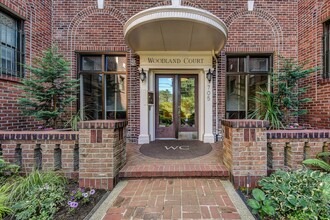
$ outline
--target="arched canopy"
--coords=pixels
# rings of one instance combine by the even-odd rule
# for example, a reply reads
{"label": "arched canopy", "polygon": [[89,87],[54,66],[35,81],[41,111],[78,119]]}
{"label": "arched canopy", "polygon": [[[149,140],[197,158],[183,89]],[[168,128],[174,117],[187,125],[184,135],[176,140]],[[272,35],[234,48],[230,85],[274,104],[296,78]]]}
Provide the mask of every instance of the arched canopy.
{"label": "arched canopy", "polygon": [[210,12],[192,7],[184,6],[163,6],[151,8],[140,12],[130,18],[124,26],[124,33],[126,42],[129,47],[135,51],[215,51],[216,54],[223,48],[227,39],[227,28],[224,22]]}

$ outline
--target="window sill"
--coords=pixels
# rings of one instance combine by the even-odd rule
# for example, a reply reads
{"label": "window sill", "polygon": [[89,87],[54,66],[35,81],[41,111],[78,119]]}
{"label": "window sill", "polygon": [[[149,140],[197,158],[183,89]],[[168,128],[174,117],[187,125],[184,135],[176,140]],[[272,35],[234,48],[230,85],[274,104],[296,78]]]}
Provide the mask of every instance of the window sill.
{"label": "window sill", "polygon": [[324,79],[319,79],[318,82],[319,85],[329,84],[330,82],[330,78],[326,78]]}
{"label": "window sill", "polygon": [[8,81],[12,82],[21,83],[22,78],[18,77],[11,76],[2,74],[0,74],[0,80]]}

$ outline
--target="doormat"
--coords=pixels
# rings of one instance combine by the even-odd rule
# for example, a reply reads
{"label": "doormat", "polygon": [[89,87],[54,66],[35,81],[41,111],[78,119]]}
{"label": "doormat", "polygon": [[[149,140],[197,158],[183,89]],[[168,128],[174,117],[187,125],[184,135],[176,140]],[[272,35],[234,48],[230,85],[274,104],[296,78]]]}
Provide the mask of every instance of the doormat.
{"label": "doormat", "polygon": [[147,144],[143,144],[140,148],[140,152],[145,155],[151,157],[161,159],[189,159],[199,157],[207,154],[212,151],[212,147],[210,144],[199,141],[193,140],[158,140]]}

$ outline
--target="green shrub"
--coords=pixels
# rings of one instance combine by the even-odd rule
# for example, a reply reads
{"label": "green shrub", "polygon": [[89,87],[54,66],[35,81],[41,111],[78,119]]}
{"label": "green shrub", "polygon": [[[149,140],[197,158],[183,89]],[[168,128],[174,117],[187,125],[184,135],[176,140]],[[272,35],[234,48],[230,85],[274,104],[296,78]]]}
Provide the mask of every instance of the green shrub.
{"label": "green shrub", "polygon": [[18,220],[23,220],[27,219],[32,220],[45,220],[52,219],[53,215],[57,212],[59,206],[65,199],[64,194],[65,196],[65,189],[62,187],[50,186],[46,184],[42,187],[36,187],[26,192],[25,195],[26,199],[19,201],[12,206],[13,210],[15,213],[15,218]]}
{"label": "green shrub", "polygon": [[272,129],[279,129],[284,127],[281,121],[281,112],[278,105],[275,102],[275,98],[273,93],[267,91],[260,88],[260,91],[256,92],[257,95],[255,97],[251,98],[252,101],[256,103],[258,107],[252,112],[248,113],[248,118],[263,120],[265,120],[269,121],[271,130]]}
{"label": "green shrub", "polygon": [[20,167],[14,164],[11,164],[5,161],[1,158],[0,159],[0,185],[6,184],[5,183],[10,177],[18,175],[18,170],[19,172]]}
{"label": "green shrub", "polygon": [[0,188],[0,192],[8,193],[8,197],[7,202],[9,206],[13,208],[13,214],[16,219],[51,219],[53,215],[57,210],[59,204],[65,200],[65,187],[67,182],[65,178],[57,173],[53,172],[41,172],[36,170],[25,177],[20,177],[13,183],[7,184]]}
{"label": "green shrub", "polygon": [[4,219],[2,218],[4,217],[12,212],[12,211],[6,204],[7,199],[7,195],[1,192],[0,193],[0,219]]}
{"label": "green shrub", "polygon": [[248,205],[252,208],[252,213],[255,214],[259,213],[258,214],[263,217],[264,216],[274,216],[275,214],[275,209],[272,205],[272,201],[268,199],[263,191],[257,188],[255,188],[254,190],[253,188],[252,194],[254,199],[250,199],[247,201]]}
{"label": "green shrub", "polygon": [[318,171],[306,170],[299,170],[288,172],[280,170],[274,173],[269,177],[264,178],[258,182],[269,199],[271,199],[276,211],[277,216],[287,219],[288,218],[294,219],[294,217],[300,216],[316,216],[320,219],[329,219],[330,213],[330,174]]}
{"label": "green shrub", "polygon": [[308,159],[303,161],[304,166],[305,165],[309,165],[317,167],[322,169],[327,172],[330,172],[330,164],[325,161],[327,160],[325,159],[330,158],[330,152],[322,152],[317,154],[317,159]]}
{"label": "green shrub", "polygon": [[35,170],[25,177],[21,177],[8,188],[9,192],[10,190],[9,197],[10,201],[14,202],[14,203],[24,199],[26,198],[26,192],[35,189],[33,188],[38,188],[42,187],[47,184],[51,187],[52,186],[63,187],[66,185],[66,181],[65,177],[62,176],[55,172],[47,171],[49,172],[41,172],[37,170]]}

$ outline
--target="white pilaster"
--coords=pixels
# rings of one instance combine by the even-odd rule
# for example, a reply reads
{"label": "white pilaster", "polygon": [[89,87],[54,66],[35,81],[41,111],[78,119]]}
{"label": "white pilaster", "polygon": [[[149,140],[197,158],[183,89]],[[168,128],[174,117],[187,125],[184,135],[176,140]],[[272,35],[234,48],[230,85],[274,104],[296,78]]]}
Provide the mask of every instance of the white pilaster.
{"label": "white pilaster", "polygon": [[[146,79],[142,82],[140,79],[140,134],[138,140],[138,144],[145,144],[150,142],[149,127],[149,120],[148,98],[148,90],[149,70],[144,68],[144,70],[146,73]],[[141,69],[138,70],[141,72]]]}
{"label": "white pilaster", "polygon": [[212,80],[209,82],[206,77],[206,73],[210,70],[208,69],[204,69],[204,87],[205,85],[204,94],[204,100],[205,104],[204,115],[204,135],[203,139],[204,143],[214,143],[213,126],[213,111],[212,113],[213,107],[213,101],[212,99],[213,95],[213,91],[212,93],[213,87]]}

